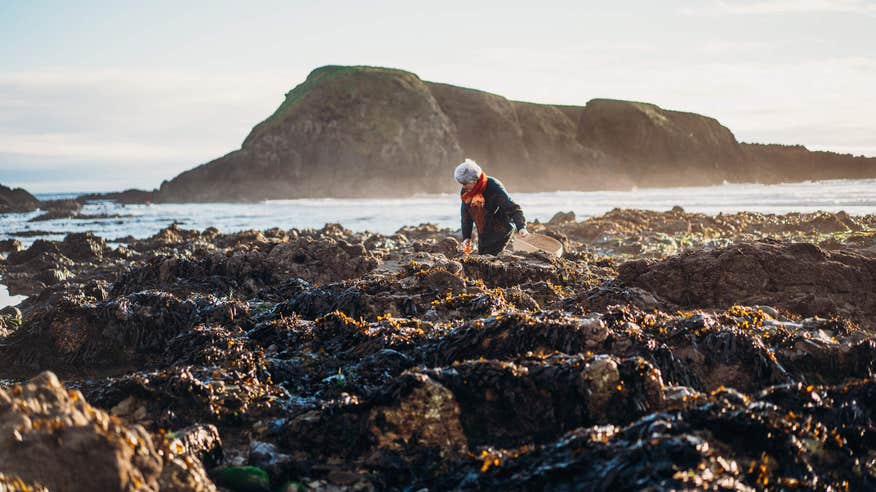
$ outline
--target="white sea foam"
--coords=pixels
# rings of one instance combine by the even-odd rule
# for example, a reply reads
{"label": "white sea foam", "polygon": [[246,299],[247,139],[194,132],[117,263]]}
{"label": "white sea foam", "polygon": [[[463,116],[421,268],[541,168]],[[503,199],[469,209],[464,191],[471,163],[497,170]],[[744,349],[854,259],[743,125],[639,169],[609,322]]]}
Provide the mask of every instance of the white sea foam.
{"label": "white sea foam", "polygon": [[0,308],[17,305],[25,299],[27,297],[18,295],[14,296],[10,295],[6,286],[4,285],[0,285]]}

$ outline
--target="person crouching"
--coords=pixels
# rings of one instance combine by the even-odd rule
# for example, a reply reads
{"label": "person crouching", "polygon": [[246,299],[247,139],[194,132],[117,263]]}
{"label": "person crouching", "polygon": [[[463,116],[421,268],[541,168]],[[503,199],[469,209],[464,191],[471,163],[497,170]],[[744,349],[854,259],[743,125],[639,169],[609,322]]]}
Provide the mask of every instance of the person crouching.
{"label": "person crouching", "polygon": [[461,215],[463,246],[466,253],[471,252],[471,238],[474,224],[478,228],[478,253],[496,255],[502,252],[511,239],[516,225],[517,232],[524,238],[528,235],[524,214],[520,206],[511,199],[501,182],[497,179],[486,175],[475,161],[467,159],[456,167],[454,177],[463,187],[461,191]]}

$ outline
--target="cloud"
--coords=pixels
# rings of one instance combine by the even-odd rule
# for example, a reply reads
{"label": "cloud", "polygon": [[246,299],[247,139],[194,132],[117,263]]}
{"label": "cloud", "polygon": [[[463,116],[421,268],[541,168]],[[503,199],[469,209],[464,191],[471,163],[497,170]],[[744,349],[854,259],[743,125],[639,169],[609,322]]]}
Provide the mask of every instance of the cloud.
{"label": "cloud", "polygon": [[679,10],[683,15],[696,16],[711,16],[728,14],[739,15],[762,15],[796,13],[824,13],[828,12],[876,15],[876,5],[870,0],[746,0],[742,1],[726,0],[720,0],[710,5],[683,8]]}
{"label": "cloud", "polygon": [[[0,155],[14,155],[26,158],[35,165],[55,165],[59,162],[90,161],[117,164],[106,170],[108,178],[128,176],[126,169],[154,162],[176,162],[173,174],[222,155],[238,147],[250,129],[278,106],[284,94],[301,76],[288,75],[281,72],[203,73],[189,71],[123,70],[90,70],[74,69],[27,71],[0,73]],[[0,160],[0,170],[11,168],[8,160]]]}
{"label": "cloud", "polygon": [[0,154],[4,153],[63,158],[73,160],[93,159],[98,160],[122,160],[134,163],[140,163],[145,161],[177,159],[192,162],[204,157],[202,152],[191,148],[153,145],[129,141],[107,141],[96,137],[62,133],[58,134],[0,135]]}

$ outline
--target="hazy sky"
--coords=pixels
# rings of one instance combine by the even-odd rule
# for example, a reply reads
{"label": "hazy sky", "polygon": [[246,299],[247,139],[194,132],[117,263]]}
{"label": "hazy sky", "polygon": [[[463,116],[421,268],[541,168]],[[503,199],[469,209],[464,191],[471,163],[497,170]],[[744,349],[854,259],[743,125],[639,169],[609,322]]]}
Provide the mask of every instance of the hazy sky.
{"label": "hazy sky", "polygon": [[639,100],[716,117],[742,141],[804,144],[810,148],[876,156],[876,0],[652,1],[596,2],[482,2],[172,1],[125,2],[0,0],[0,182],[36,191],[101,191],[130,187],[153,188],[182,171],[238,148],[251,127],[276,110],[285,93],[316,67],[329,64],[365,64],[400,68],[416,72],[421,78],[481,89],[519,100],[581,105],[596,97]]}

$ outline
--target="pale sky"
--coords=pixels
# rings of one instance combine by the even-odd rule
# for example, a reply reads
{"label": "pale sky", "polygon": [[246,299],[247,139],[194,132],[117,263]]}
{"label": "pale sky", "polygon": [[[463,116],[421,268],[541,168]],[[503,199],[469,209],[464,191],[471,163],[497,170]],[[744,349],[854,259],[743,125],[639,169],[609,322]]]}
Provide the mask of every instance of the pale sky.
{"label": "pale sky", "polygon": [[274,111],[286,93],[315,68],[329,64],[359,64],[402,68],[425,79],[481,89],[521,101],[581,105],[596,97],[637,100],[715,117],[742,141],[802,144],[811,149],[876,156],[876,0],[734,0],[593,2],[475,2],[183,1],[46,1],[0,0],[0,183],[40,192],[117,190],[130,187],[151,188],[185,170],[238,148],[251,128]]}

